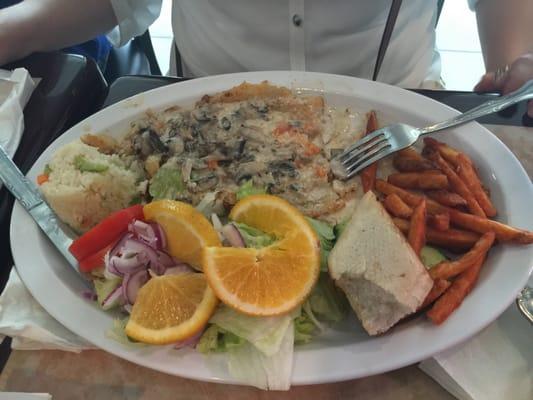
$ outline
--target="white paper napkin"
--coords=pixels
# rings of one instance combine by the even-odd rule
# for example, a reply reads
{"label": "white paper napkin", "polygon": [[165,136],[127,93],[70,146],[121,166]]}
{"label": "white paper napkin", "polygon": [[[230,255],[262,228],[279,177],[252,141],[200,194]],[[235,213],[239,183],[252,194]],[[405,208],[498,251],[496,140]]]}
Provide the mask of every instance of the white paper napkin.
{"label": "white paper napkin", "polygon": [[24,130],[24,123],[23,110],[33,91],[36,85],[25,68],[19,68],[12,71],[0,70],[0,144],[11,157],[15,154]]}
{"label": "white paper napkin", "polygon": [[[433,378],[459,400],[499,400],[503,399],[516,400],[533,400],[533,327],[519,312],[514,303],[502,316],[470,341],[420,363],[420,368]],[[12,348],[21,350],[56,349],[77,352],[86,349],[94,348],[91,344],[71,332],[56,321],[36,302],[24,286],[13,267],[8,283],[0,298],[0,341],[3,334],[13,337]]]}
{"label": "white paper napkin", "polygon": [[[420,363],[419,367],[460,400],[499,400],[503,399],[514,400],[533,400],[533,326],[521,314],[516,305],[512,304],[499,318],[476,336],[466,343],[448,350]],[[528,284],[533,286],[533,277]]]}
{"label": "white paper napkin", "polygon": [[54,319],[37,303],[19,278],[15,268],[13,268],[6,286],[0,298],[0,343],[3,339],[3,335],[13,337],[12,348],[20,350],[28,350],[51,349],[71,351],[78,353],[85,349],[95,348],[90,343],[76,335],[63,326]]}

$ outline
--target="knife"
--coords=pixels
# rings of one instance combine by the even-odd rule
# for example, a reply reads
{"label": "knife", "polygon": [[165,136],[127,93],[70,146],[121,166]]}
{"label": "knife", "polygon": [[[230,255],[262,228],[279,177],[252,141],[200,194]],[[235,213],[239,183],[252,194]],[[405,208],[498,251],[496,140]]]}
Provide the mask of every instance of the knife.
{"label": "knife", "polygon": [[59,226],[58,218],[42,197],[35,185],[29,182],[15,164],[9,157],[2,146],[0,146],[0,179],[6,187],[26,210],[46,235],[65,258],[70,265],[80,276],[85,281],[78,269],[78,263],[68,249],[72,241]]}

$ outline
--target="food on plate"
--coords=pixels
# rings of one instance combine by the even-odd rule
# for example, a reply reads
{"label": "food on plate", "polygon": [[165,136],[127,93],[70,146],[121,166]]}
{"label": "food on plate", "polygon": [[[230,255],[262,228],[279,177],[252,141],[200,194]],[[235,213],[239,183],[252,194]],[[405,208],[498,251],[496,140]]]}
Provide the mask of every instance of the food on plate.
{"label": "food on plate", "polygon": [[132,308],[130,317],[125,328],[125,332],[131,339],[151,344],[169,344],[188,339],[202,331],[205,325],[214,312],[218,302],[202,273],[181,273],[183,274],[156,276],[149,280],[139,291],[135,302]]}
{"label": "food on plate", "polygon": [[371,335],[383,333],[404,317],[417,311],[433,286],[433,282],[421,261],[391,219],[381,204],[372,192],[367,192],[359,203],[350,220],[329,256],[329,266],[330,274],[336,283],[344,292],[366,331]]}
{"label": "food on plate", "polygon": [[363,135],[368,116],[345,109],[328,107],[321,96],[312,95],[300,96],[285,88],[264,84],[243,84],[219,94],[205,96],[191,109],[171,107],[160,112],[149,112],[145,118],[134,122],[128,134],[118,145],[118,152],[124,157],[131,158],[144,166],[147,182],[144,200],[165,198],[187,202],[196,207],[209,193],[216,193],[217,207],[225,207],[228,211],[237,201],[235,194],[242,185],[250,185],[286,199],[306,215],[335,223],[339,221],[338,212],[349,213],[353,206],[350,202],[357,187],[356,179],[345,182],[331,178],[329,162],[332,156]]}
{"label": "food on plate", "polygon": [[225,353],[229,372],[237,379],[262,388],[288,389],[295,345],[308,343],[345,317],[350,304],[369,335],[383,334],[410,314],[425,312],[429,319],[439,325],[455,311],[474,286],[483,263],[495,242],[532,243],[533,234],[490,219],[497,212],[468,155],[429,137],[422,152],[412,147],[371,165],[358,176],[342,182],[332,175],[329,160],[358,139],[380,127],[375,110],[365,114],[327,105],[321,95],[300,94],[265,82],[258,84],[245,83],[223,92],[204,96],[190,108],[172,106],[162,110],[151,110],[133,123],[122,139],[90,134],[58,150],[38,181],[45,197],[61,219],[82,234],[70,247],[81,269],[94,283],[96,305],[119,316],[109,334],[122,343],[172,344],[175,348],[192,347],[204,354]]}
{"label": "food on plate", "polygon": [[496,216],[497,212],[488,195],[484,190],[478,177],[469,159],[462,153],[457,156],[457,173],[465,183],[478,202],[480,206],[488,217],[492,217]]}
{"label": "food on plate", "polygon": [[126,164],[118,155],[108,155],[101,153],[95,148],[77,140],[62,147],[54,154],[47,167],[47,180],[40,185],[44,197],[62,221],[66,223],[78,232],[85,232],[113,212],[127,207],[138,193],[137,181],[138,175],[129,169]]}
{"label": "food on plate", "polygon": [[202,271],[202,252],[204,247],[211,246],[220,246],[220,240],[214,228],[204,215],[190,205],[185,203],[168,200],[162,200],[148,203],[143,209],[145,220],[156,222],[164,230],[167,241],[167,251],[172,257],[188,264],[198,270]]}
{"label": "food on plate", "polygon": [[448,187],[448,178],[444,174],[437,172],[436,174],[434,170],[428,170],[421,172],[402,172],[389,175],[388,182],[397,186],[408,189],[444,189]]}
{"label": "food on plate", "polygon": [[484,258],[494,242],[495,238],[494,232],[487,232],[481,237],[471,250],[458,259],[453,261],[444,261],[431,268],[430,274],[433,279],[448,279],[460,274],[474,265],[479,258]]}
{"label": "food on plate", "polygon": [[453,311],[459,307],[464,299],[472,289],[476,282],[485,259],[483,256],[477,260],[471,267],[462,273],[438,299],[433,307],[427,312],[427,316],[436,324],[440,324],[446,320],[451,315]]}
{"label": "food on plate", "polygon": [[277,315],[291,311],[306,299],[318,279],[320,267],[320,245],[317,235],[307,220],[297,209],[281,198],[269,195],[252,195],[238,202],[233,208],[229,216],[230,220],[249,226],[275,238],[273,243],[263,248],[217,247],[206,247],[204,251],[203,269],[211,286],[219,298],[226,304],[246,314],[264,316]]}
{"label": "food on plate", "polygon": [[463,197],[467,203],[467,207],[472,214],[482,217],[486,216],[473,194],[462,179],[457,174],[447,161],[444,160],[438,151],[437,151],[427,153],[427,157],[437,165],[447,177],[453,190]]}
{"label": "food on plate", "polygon": [[421,250],[425,244],[426,238],[426,201],[424,198],[414,209],[411,218],[407,239],[412,248],[415,252],[415,254],[419,255]]}
{"label": "food on plate", "polygon": [[428,197],[434,200],[444,206],[453,207],[462,207],[467,205],[466,200],[456,193],[445,190],[432,190],[430,191],[426,191],[425,194]]}

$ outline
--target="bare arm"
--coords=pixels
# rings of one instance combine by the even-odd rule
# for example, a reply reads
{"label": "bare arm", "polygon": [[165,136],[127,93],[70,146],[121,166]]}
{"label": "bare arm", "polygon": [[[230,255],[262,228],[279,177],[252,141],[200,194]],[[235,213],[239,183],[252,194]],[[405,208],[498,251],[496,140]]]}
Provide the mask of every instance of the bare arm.
{"label": "bare arm", "polygon": [[117,23],[109,0],[93,0],[87,1],[65,0],[24,0],[23,2],[0,11],[0,65],[25,56],[36,51],[46,51],[58,49],[86,41],[112,29]]}
{"label": "bare arm", "polygon": [[529,0],[480,0],[476,8],[478,28],[485,64],[486,71],[494,71],[498,68],[510,64],[523,54],[533,51],[533,1]]}

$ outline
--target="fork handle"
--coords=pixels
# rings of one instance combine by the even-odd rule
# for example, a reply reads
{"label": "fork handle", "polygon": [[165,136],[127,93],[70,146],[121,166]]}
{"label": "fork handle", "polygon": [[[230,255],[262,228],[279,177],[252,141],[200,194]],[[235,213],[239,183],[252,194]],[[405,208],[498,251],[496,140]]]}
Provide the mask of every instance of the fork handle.
{"label": "fork handle", "polygon": [[515,91],[508,94],[486,102],[476,107],[469,110],[464,113],[453,118],[424,128],[419,128],[419,135],[423,135],[445,129],[451,127],[456,126],[499,111],[521,101],[533,98],[533,80],[530,80],[521,87]]}

